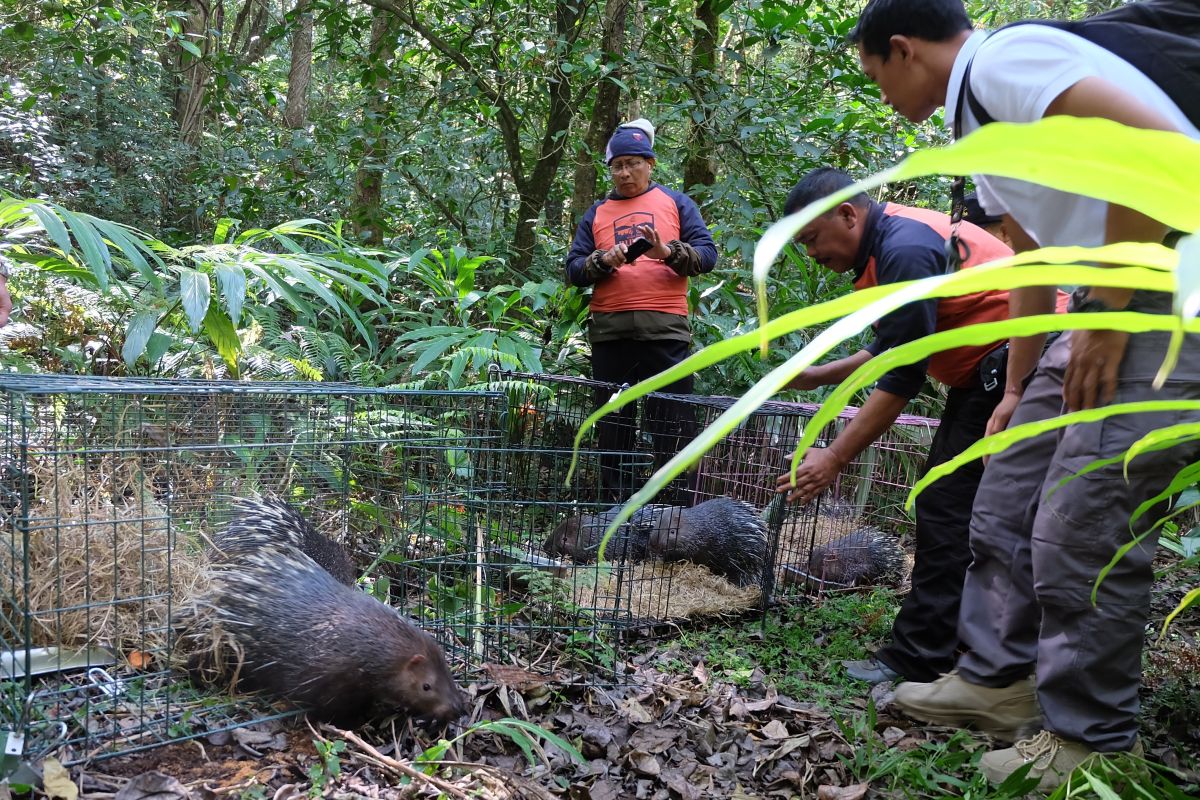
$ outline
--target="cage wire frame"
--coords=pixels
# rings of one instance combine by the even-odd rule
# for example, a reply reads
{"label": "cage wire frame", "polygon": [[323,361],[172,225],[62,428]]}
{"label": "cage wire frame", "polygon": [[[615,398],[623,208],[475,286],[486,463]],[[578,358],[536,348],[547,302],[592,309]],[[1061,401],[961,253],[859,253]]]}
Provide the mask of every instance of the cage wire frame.
{"label": "cage wire frame", "polygon": [[[769,525],[769,559],[754,603],[738,597],[733,608],[761,607],[796,596],[853,587],[826,579],[808,563],[813,550],[862,527],[875,527],[902,536],[912,530],[913,521],[903,508],[906,495],[920,474],[939,420],[903,414],[889,430],[844,469],[833,485],[814,501],[803,507],[782,503],[774,491],[776,477],[786,471],[793,448],[820,407],[816,404],[769,401],[754,411],[651,502],[691,507],[714,497],[730,497],[754,505]],[[570,487],[552,488],[554,481],[546,483],[548,521],[531,527],[549,531],[557,520],[576,514],[602,515],[640,489],[657,468],[739,399],[734,397],[652,393],[598,423],[583,440],[579,471]],[[554,461],[550,473],[561,472],[570,459],[571,443],[580,423],[597,407],[625,387],[581,378],[498,371],[489,389],[520,387],[525,394],[513,402],[534,416],[525,446]],[[672,586],[674,570],[669,565],[659,571],[635,570],[642,579],[626,581],[621,599],[629,612],[620,619],[627,628],[645,627],[663,619],[691,616],[694,606],[704,613],[703,603],[676,602],[680,591]],[[820,432],[814,446],[825,447],[859,411],[850,406]],[[621,445],[615,451],[599,445],[603,424],[624,428],[624,435],[609,435]],[[603,457],[628,459],[618,468],[619,480],[604,481]],[[593,577],[564,562],[558,569],[572,576],[573,585]],[[527,553],[552,556],[531,540],[523,543]],[[848,557],[855,547],[840,549]]]}
{"label": "cage wire frame", "polygon": [[[179,667],[174,616],[185,599],[203,590],[209,535],[228,522],[234,498],[259,495],[284,498],[355,556],[376,595],[423,613],[422,625],[444,644],[451,667],[460,673],[470,664],[463,641],[454,636],[456,618],[431,619],[428,610],[438,604],[388,597],[404,587],[409,562],[446,584],[445,553],[476,545],[452,536],[454,522],[491,513],[475,502],[502,478],[489,472],[498,465],[474,461],[471,448],[494,449],[505,400],[499,393],[396,391],[335,384],[180,381],[9,375],[0,381],[0,627],[0,729],[6,761],[0,771],[53,752],[66,764],[112,756],[295,713],[256,699],[195,689]],[[470,561],[460,554],[452,566]]]}
{"label": "cage wire frame", "polygon": [[[680,606],[693,578],[679,576],[680,565],[644,564],[615,547],[602,567],[553,558],[542,548],[548,534],[569,514],[603,513],[636,490],[665,459],[734,402],[733,398],[657,394],[639,402],[614,439],[588,434],[571,484],[565,483],[578,425],[619,387],[584,379],[494,371],[485,386],[473,391],[402,391],[341,384],[122,379],[9,375],[0,380],[0,732],[8,759],[33,760],[52,750],[66,763],[109,757],[295,713],[263,701],[193,688],[178,668],[172,617],[182,599],[202,589],[207,540],[229,520],[232,499],[256,494],[282,497],[351,552],[361,573],[360,586],[408,614],[439,640],[456,675],[475,680],[495,664],[518,665],[547,676],[609,684],[626,679],[623,644],[666,620],[728,609],[729,604]],[[778,507],[763,582],[737,598],[747,610],[809,587],[780,581],[781,567],[805,562],[819,532],[820,508],[853,502],[863,517],[895,514],[914,475],[903,472],[926,437],[915,435],[881,445],[847,470],[829,495],[806,508]],[[818,406],[769,402],[730,434],[657,500],[687,506],[715,496],[733,496],[765,511],[790,450]],[[823,444],[848,417],[844,415],[817,444]]]}

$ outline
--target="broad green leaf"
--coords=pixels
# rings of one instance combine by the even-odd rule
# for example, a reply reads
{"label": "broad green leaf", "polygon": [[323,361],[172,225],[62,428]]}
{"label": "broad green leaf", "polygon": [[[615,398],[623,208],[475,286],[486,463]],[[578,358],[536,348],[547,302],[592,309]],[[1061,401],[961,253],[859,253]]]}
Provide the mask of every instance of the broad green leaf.
{"label": "broad green leaf", "polygon": [[[1116,312],[1103,314],[1061,314],[1041,315],[981,324],[941,332],[895,347],[863,364],[830,394],[806,427],[793,455],[791,467],[794,472],[808,447],[812,445],[822,428],[836,417],[858,391],[897,367],[918,362],[934,353],[965,345],[985,345],[1012,337],[1070,329],[1121,330],[1135,333],[1156,330],[1170,330],[1177,324],[1171,317],[1130,312]],[[1200,324],[1195,324],[1196,331],[1200,331]],[[1106,270],[1110,274],[1118,270]]]}
{"label": "broad green leaf", "polygon": [[[626,390],[586,419],[576,437],[576,448],[583,436],[602,416],[654,391],[737,353],[751,349],[757,343],[828,322],[855,311],[865,311],[871,322],[909,301],[892,298],[894,292],[907,292],[918,282],[927,288],[914,294],[919,299],[940,298],[994,289],[1012,289],[1020,286],[1055,285],[1092,282],[1101,285],[1148,288],[1169,291],[1175,287],[1170,273],[1175,263],[1175,252],[1158,244],[1121,243],[1097,248],[1043,248],[947,275],[869,288],[770,320],[759,332],[751,332],[709,346],[671,368]],[[1089,261],[1137,264],[1142,267],[1110,268],[1077,266],[1074,261]],[[847,328],[846,336],[857,335],[866,325]]]}
{"label": "broad green leaf", "polygon": [[[806,347],[760,381],[743,399],[725,411],[715,422],[730,432],[760,405],[784,387],[801,370],[813,364],[844,340],[860,333],[884,315],[916,299],[962,295],[992,288],[1007,289],[1025,285],[1057,285],[1061,283],[1093,283],[1098,285],[1155,287],[1165,290],[1173,289],[1173,276],[1167,271],[1174,260],[1171,251],[1158,245],[1119,244],[1100,248],[1047,248],[952,273],[888,286],[865,290],[770,321],[760,334],[749,334],[713,345],[654,377],[620,393],[586,419],[575,437],[576,450],[584,435],[603,415],[699,369],[708,360],[715,361],[746,349],[746,345],[830,319],[830,308],[851,312],[814,337]],[[1156,268],[1134,267],[1111,268],[1029,263],[1045,256],[1054,260],[1084,257],[1100,259],[1120,257],[1156,264]],[[664,464],[642,491],[655,491],[690,465],[690,461]],[[1150,315],[1120,312],[1138,325],[1174,325],[1168,318],[1150,319]],[[944,333],[942,350],[973,335],[966,328]],[[695,443],[709,438],[704,435],[678,454],[696,460],[705,452]],[[796,452],[801,456],[819,428],[814,419]],[[1005,338],[1009,328],[997,328],[984,342]],[[819,413],[831,418],[841,410],[826,403]],[[882,364],[876,357],[849,378]],[[1018,331],[1023,323],[1014,320],[990,325],[1004,325]],[[753,406],[745,403],[749,396],[760,398]],[[897,348],[885,355],[895,360]],[[679,470],[667,476],[666,467]],[[1120,316],[1111,315],[1110,324]],[[610,526],[613,531],[622,519]]]}
{"label": "broad green leaf", "polygon": [[410,368],[411,375],[420,375],[427,365],[440,356],[447,350],[461,342],[463,338],[469,335],[469,331],[458,329],[456,335],[452,335],[441,337],[431,342],[422,350],[420,355]]}
{"label": "broad green leaf", "polygon": [[1129,463],[1143,453],[1154,452],[1187,441],[1193,441],[1200,436],[1200,423],[1180,423],[1155,430],[1147,434],[1129,448],[1124,455],[1127,476]]}
{"label": "broad green leaf", "polygon": [[247,289],[247,284],[245,270],[236,263],[224,261],[216,264],[214,270],[220,293],[223,298],[230,319],[235,326],[240,322]]}
{"label": "broad green leaf", "polygon": [[[1182,238],[1177,247],[1179,258],[1177,270],[1177,289],[1173,299],[1173,309],[1176,316],[1183,320],[1190,319],[1200,313],[1200,236],[1193,234]],[[1161,388],[1177,364],[1179,355],[1184,343],[1184,336],[1182,328],[1174,331],[1163,363],[1154,381],[1154,388]]]}
{"label": "broad green leaf", "polygon": [[122,358],[126,364],[132,366],[137,359],[144,351],[159,321],[159,311],[154,309],[145,309],[135,314],[126,330],[124,343],[122,347]]}
{"label": "broad green leaf", "polygon": [[161,296],[163,285],[161,279],[143,255],[143,250],[161,267],[161,262],[156,254],[146,248],[143,242],[132,235],[121,225],[93,217],[88,218],[108,241],[118,248],[134,267],[146,280],[149,286]]}
{"label": "broad green leaf", "polygon": [[158,331],[152,334],[148,343],[145,349],[145,356],[151,365],[157,364],[161,358],[165,355],[171,345],[174,341],[173,337]]}
{"label": "broad green leaf", "polygon": [[185,267],[181,266],[177,268],[180,275],[180,300],[192,331],[198,333],[208,311],[211,290],[209,278],[207,274]]}
{"label": "broad green leaf", "polygon": [[70,236],[65,225],[55,212],[36,202],[30,202],[26,207],[35,215],[45,231],[59,248],[65,258],[69,258],[72,250]]}
{"label": "broad green leaf", "polygon": [[[1150,508],[1167,500],[1187,487],[1195,484],[1200,475],[1200,464],[1193,464],[1178,473],[1168,486],[1157,495],[1143,502],[1135,511],[1130,520],[1131,531],[1135,522]],[[1161,519],[1141,533],[1133,536],[1116,551],[1108,563],[1101,569],[1093,586],[1091,597],[1091,603],[1096,604],[1100,585],[1111,571],[1134,547],[1138,546],[1148,537],[1158,529],[1160,525],[1173,515]]]}
{"label": "broad green leaf", "polygon": [[218,220],[214,230],[213,239],[214,243],[221,244],[228,242],[229,234],[237,222],[231,218],[223,217]]}
{"label": "broad green leaf", "polygon": [[1083,766],[1078,767],[1078,773],[1083,775],[1089,786],[1100,800],[1121,800],[1120,796],[1109,786],[1105,778],[1100,776],[1095,775]]}
{"label": "broad green leaf", "polygon": [[111,263],[107,248],[91,225],[81,216],[55,205],[55,208],[70,230],[82,254],[84,263],[92,272],[101,290],[108,289]]}
{"label": "broad green leaf", "polygon": [[210,303],[203,321],[203,331],[214,345],[233,376],[237,376],[239,372],[238,356],[241,350],[241,343],[234,326],[230,320],[216,303]]}

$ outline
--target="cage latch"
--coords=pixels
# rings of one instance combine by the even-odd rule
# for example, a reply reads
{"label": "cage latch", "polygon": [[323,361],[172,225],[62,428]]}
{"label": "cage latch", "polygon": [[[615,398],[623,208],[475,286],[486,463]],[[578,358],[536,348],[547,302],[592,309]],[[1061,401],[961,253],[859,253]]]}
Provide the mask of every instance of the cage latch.
{"label": "cage latch", "polygon": [[0,732],[4,737],[3,755],[8,756],[20,756],[24,753],[25,739],[24,733],[16,731],[9,731],[5,730]]}
{"label": "cage latch", "polygon": [[88,679],[104,694],[113,698],[119,697],[124,694],[126,689],[124,680],[114,678],[104,669],[98,667],[94,667],[88,670],[87,675]]}

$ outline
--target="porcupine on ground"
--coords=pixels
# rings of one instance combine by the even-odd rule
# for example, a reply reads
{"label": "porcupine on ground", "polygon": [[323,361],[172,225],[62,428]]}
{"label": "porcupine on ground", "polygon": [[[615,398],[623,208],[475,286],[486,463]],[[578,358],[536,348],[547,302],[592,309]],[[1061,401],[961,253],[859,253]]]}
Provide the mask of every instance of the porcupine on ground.
{"label": "porcupine on ground", "polygon": [[[237,544],[222,536],[216,541],[223,554],[213,565],[211,589],[198,601],[189,636],[207,644],[189,657],[189,670],[199,682],[231,686],[232,690],[273,694],[307,710],[312,717],[351,727],[396,710],[417,718],[446,722],[460,717],[466,711],[466,698],[451,675],[440,646],[426,633],[402,617],[395,609],[343,583],[290,543],[304,538],[297,512],[263,515],[260,501],[238,502],[238,515],[228,529]],[[259,515],[254,520],[241,517],[246,512]],[[284,529],[269,530],[266,522]]]}
{"label": "porcupine on ground", "polygon": [[748,503],[727,497],[717,497],[690,508],[672,507],[658,515],[658,520],[648,542],[649,553],[668,561],[688,561],[703,566],[741,588],[761,582],[768,549],[767,527],[759,511]]}
{"label": "porcupine on ground", "polygon": [[[601,513],[576,515],[562,521],[543,544],[543,549],[552,556],[569,558],[576,563],[590,563],[596,559],[599,545],[607,528],[620,511],[622,506],[615,506]],[[661,505],[647,505],[637,510],[631,519],[621,525],[610,540],[605,552],[605,559],[612,560],[642,561],[648,557],[647,543],[663,512],[676,507]]]}
{"label": "porcupine on ground", "polygon": [[905,552],[896,536],[873,527],[862,527],[822,545],[814,546],[808,561],[808,576],[811,581],[851,586],[875,584],[900,584],[907,566]]}
{"label": "porcupine on ground", "polygon": [[357,569],[345,547],[322,534],[298,511],[283,501],[272,498],[240,498],[233,501],[233,518],[216,540],[216,546],[226,558],[255,551],[269,545],[287,545],[300,550],[328,572],[340,583],[353,587],[357,576]]}

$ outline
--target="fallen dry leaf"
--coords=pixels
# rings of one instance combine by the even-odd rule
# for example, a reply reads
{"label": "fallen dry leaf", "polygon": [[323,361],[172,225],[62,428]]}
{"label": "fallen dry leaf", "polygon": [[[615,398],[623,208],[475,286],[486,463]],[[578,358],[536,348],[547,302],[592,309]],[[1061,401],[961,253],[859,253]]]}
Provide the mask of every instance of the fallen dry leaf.
{"label": "fallen dry leaf", "polygon": [[860,800],[865,796],[869,785],[864,783],[843,787],[828,785],[822,785],[818,787],[817,796],[818,800]]}
{"label": "fallen dry leaf", "polygon": [[61,798],[65,800],[77,800],[79,792],[77,785],[71,780],[67,771],[57,759],[51,757],[46,759],[43,764],[43,781],[45,793],[52,798]]}
{"label": "fallen dry leaf", "polygon": [[640,751],[633,751],[628,755],[627,760],[629,765],[632,769],[640,774],[650,777],[656,777],[661,773],[662,769],[661,764],[657,758],[651,754]]}
{"label": "fallen dry leaf", "polygon": [[643,724],[648,724],[656,720],[635,698],[628,698],[620,705],[620,710],[623,716],[631,722]]}
{"label": "fallen dry leaf", "polygon": [[141,775],[133,779],[115,795],[114,800],[189,800],[192,796],[188,789],[176,779],[157,771],[152,771]]}
{"label": "fallen dry leaf", "polygon": [[770,739],[778,740],[787,738],[791,735],[786,726],[781,720],[776,719],[771,721],[761,729],[761,733]]}

